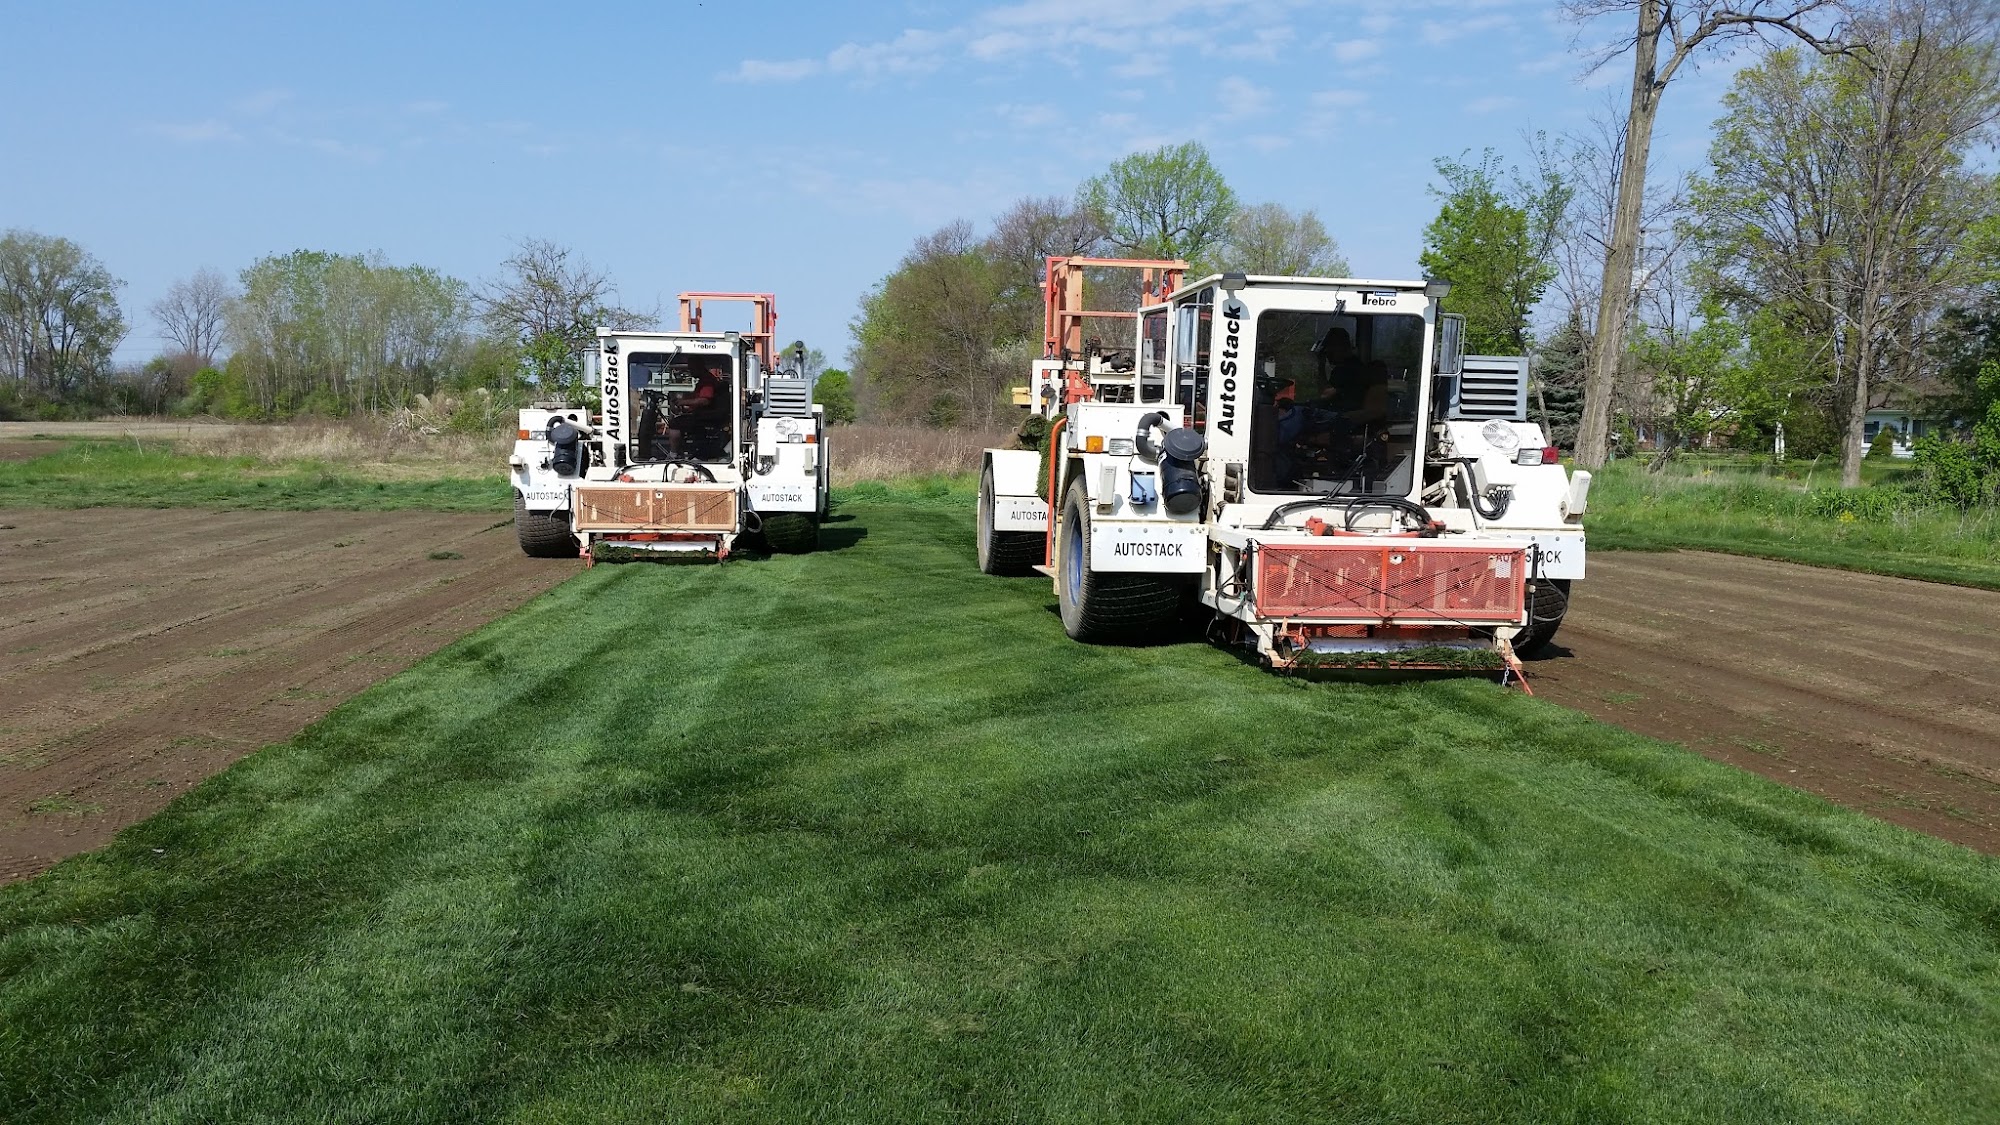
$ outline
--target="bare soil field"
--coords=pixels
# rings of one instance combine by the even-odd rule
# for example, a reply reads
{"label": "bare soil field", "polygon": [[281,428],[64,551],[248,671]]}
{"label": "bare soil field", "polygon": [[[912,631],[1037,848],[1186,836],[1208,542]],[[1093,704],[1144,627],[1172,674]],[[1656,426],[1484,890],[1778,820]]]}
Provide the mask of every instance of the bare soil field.
{"label": "bare soil field", "polygon": [[2000,593],[1717,554],[1594,554],[1557,641],[1558,654],[1527,665],[1536,693],[1622,727],[1666,740],[1900,824],[1992,854],[2000,853]]}
{"label": "bare soil field", "polygon": [[[0,441],[60,437],[104,438],[135,437],[146,439],[174,439],[245,431],[260,428],[241,424],[182,420],[155,420],[136,419],[103,421],[0,422]],[[45,451],[53,451],[54,446],[44,446]]]}
{"label": "bare soil field", "polygon": [[344,700],[564,580],[577,566],[522,557],[509,522],[486,514],[93,510],[0,510],[0,774],[0,884],[31,875],[65,856],[90,849],[247,753],[291,736]]}

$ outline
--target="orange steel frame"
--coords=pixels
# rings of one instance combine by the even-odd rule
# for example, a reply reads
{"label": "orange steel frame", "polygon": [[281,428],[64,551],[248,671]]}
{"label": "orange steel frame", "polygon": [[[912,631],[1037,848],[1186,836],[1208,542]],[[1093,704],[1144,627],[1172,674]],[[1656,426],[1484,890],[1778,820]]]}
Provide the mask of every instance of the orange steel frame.
{"label": "orange steel frame", "polygon": [[704,302],[750,303],[753,307],[753,330],[741,334],[750,341],[764,370],[774,370],[775,352],[775,327],[777,320],[774,295],[769,293],[713,292],[686,292],[679,295],[680,327],[683,332],[703,332]]}
{"label": "orange steel frame", "polygon": [[1046,259],[1047,265],[1044,282],[1045,325],[1044,358],[1066,358],[1080,356],[1083,345],[1083,321],[1088,317],[1135,319],[1137,311],[1087,310],[1084,306],[1084,271],[1091,267],[1140,269],[1148,303],[1155,303],[1179,287],[1189,265],[1184,261],[1051,256]]}

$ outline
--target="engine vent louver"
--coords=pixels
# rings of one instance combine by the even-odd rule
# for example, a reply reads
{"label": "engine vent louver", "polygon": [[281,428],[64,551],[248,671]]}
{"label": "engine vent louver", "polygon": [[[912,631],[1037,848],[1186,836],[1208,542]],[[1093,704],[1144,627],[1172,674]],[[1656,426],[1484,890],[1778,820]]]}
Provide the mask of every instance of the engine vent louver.
{"label": "engine vent louver", "polygon": [[1465,356],[1450,416],[1455,419],[1502,419],[1518,421],[1528,421],[1528,360],[1524,357],[1500,356]]}
{"label": "engine vent louver", "polygon": [[811,381],[803,378],[774,376],[766,379],[764,387],[764,410],[767,415],[790,417],[808,417],[811,413]]}

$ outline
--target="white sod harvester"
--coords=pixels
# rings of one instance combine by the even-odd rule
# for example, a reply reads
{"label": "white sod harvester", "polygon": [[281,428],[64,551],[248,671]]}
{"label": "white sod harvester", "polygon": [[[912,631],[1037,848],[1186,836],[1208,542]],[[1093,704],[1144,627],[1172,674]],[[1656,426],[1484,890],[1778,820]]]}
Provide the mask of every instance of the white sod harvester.
{"label": "white sod harvester", "polygon": [[[1583,518],[1591,476],[1567,473],[1527,412],[1527,360],[1460,355],[1462,320],[1437,310],[1449,283],[1220,275],[1181,285],[1182,263],[1050,258],[1046,287],[1046,359],[1036,363],[1026,405],[1050,422],[1041,450],[987,450],[979,490],[978,561],[987,574],[1049,574],[1068,635],[1087,642],[1140,641],[1170,634],[1192,610],[1212,615],[1212,637],[1250,647],[1273,669],[1449,668],[1520,672],[1516,656],[1548,644],[1564,616],[1571,582],[1584,577]],[[1082,272],[1123,265],[1147,270],[1148,294],[1136,312],[1087,312],[1082,305]],[[1108,351],[1082,336],[1086,317],[1136,318],[1131,350]]]}
{"label": "white sod harvester", "polygon": [[[519,436],[510,460],[519,543],[530,556],[599,560],[675,556],[725,558],[743,535],[759,535],[775,552],[798,553],[814,549],[828,500],[829,473],[822,408],[811,401],[811,385],[800,356],[789,369],[774,365],[775,302],[771,294],[687,293],[680,296],[680,332],[599,331],[592,376],[601,390],[601,413],[570,405],[541,405],[520,411]],[[755,314],[751,332],[703,331],[704,304],[747,301]]]}

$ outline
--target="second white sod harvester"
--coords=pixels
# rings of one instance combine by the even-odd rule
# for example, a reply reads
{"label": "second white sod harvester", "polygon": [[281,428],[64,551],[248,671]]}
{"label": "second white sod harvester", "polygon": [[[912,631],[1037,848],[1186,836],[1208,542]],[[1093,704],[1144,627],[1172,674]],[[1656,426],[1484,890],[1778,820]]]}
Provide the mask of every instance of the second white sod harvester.
{"label": "second white sod harvester", "polygon": [[[1180,263],[1050,258],[1045,291],[1047,337],[1025,403],[1049,423],[1040,449],[987,450],[979,491],[978,561],[986,573],[1050,575],[1067,634],[1085,642],[1129,642],[1170,635],[1191,612],[1212,617],[1214,638],[1251,647],[1270,668],[1520,668],[1515,655],[1547,645],[1562,621],[1572,582],[1585,576],[1583,524],[1591,475],[1566,472],[1527,411],[1527,360],[1461,355],[1462,320],[1438,310],[1449,283],[1220,275],[1182,285]],[[1136,312],[1086,312],[1082,299],[1082,274],[1124,266],[1147,270],[1148,292]],[[1082,336],[1087,317],[1135,319],[1130,349],[1107,350]]]}
{"label": "second white sod harvester", "polygon": [[[760,536],[775,551],[795,553],[813,550],[828,506],[830,480],[823,416],[800,358],[789,369],[774,364],[775,301],[771,294],[687,293],[680,296],[680,332],[599,331],[593,360],[602,411],[549,403],[520,411],[518,442],[510,459],[518,539],[527,555],[595,560],[675,556],[726,558],[743,535]],[[752,306],[754,326],[749,332],[703,330],[704,306],[716,302],[743,302]]]}

